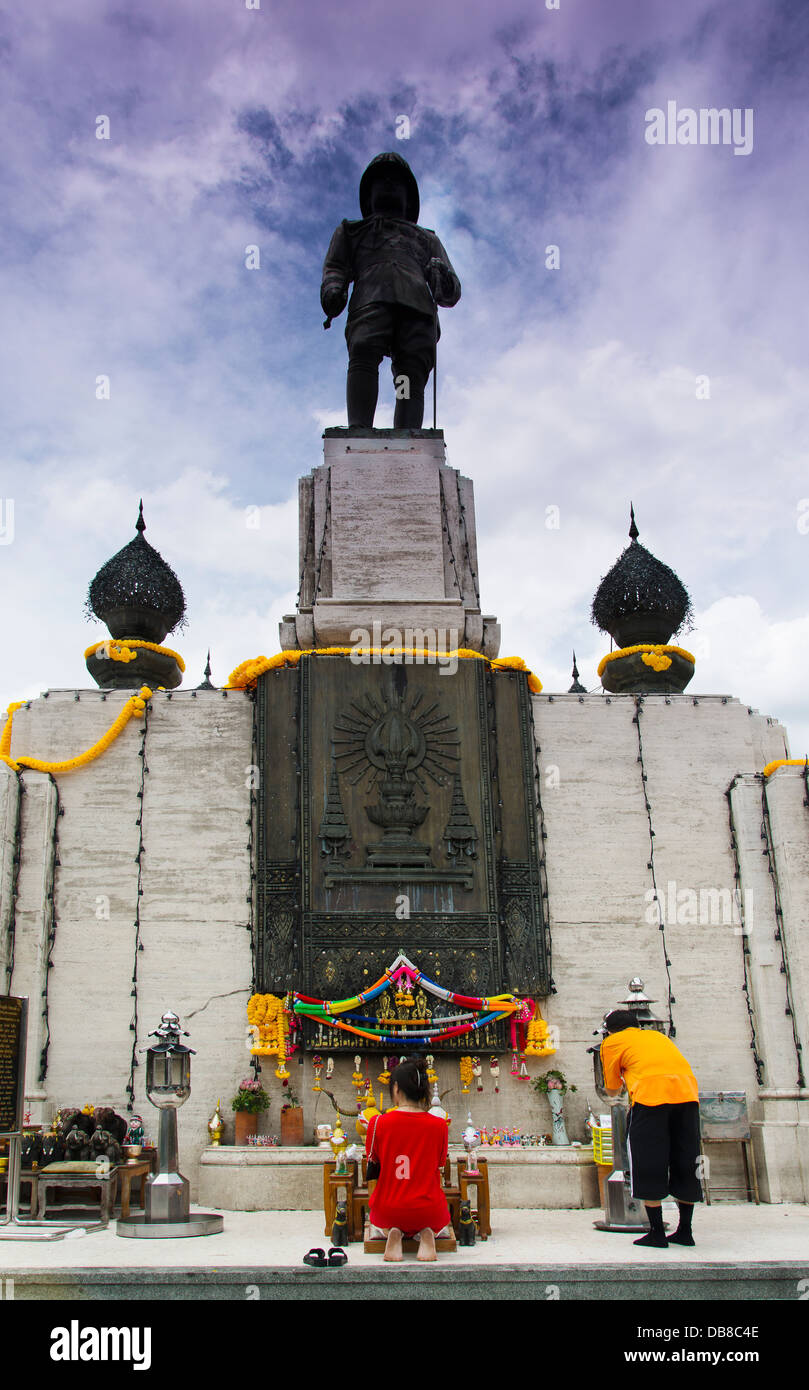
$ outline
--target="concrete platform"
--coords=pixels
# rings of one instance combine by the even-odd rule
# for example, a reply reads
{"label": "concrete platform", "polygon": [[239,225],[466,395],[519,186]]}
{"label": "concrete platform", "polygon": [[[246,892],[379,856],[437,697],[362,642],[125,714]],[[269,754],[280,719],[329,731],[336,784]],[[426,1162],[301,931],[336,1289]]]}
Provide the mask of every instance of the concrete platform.
{"label": "concrete platform", "polygon": [[630,1236],[595,1231],[593,1211],[494,1211],[492,1238],[425,1266],[408,1257],[400,1266],[385,1265],[379,1256],[365,1254],[360,1243],[347,1246],[349,1263],[343,1268],[318,1270],[302,1265],[303,1256],[310,1247],[328,1248],[320,1212],[234,1212],[226,1215],[224,1233],[195,1241],[162,1241],[148,1247],[118,1238],[114,1227],[46,1245],[4,1240],[0,1245],[0,1279],[13,1279],[16,1300],[166,1300],[170,1299],[393,1300],[404,1296],[448,1300],[494,1300],[795,1301],[801,1298],[800,1280],[809,1280],[809,1206],[718,1205],[696,1211],[694,1250],[670,1246],[665,1252],[635,1247]]}

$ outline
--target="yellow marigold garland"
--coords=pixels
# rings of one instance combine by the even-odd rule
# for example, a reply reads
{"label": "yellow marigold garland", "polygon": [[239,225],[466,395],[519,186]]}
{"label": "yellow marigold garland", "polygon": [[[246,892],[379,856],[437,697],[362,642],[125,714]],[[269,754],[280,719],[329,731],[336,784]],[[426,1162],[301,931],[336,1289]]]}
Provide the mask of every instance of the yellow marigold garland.
{"label": "yellow marigold garland", "polygon": [[460,1078],[462,1086],[462,1094],[467,1094],[470,1088],[470,1084],[473,1078],[473,1064],[471,1056],[462,1056],[459,1061]]}
{"label": "yellow marigold garland", "polygon": [[137,653],[136,648],[144,648],[174,658],[183,673],[185,669],[185,664],[181,656],[173,650],[158,644],[138,639],[123,639],[115,640],[107,639],[93,644],[84,651],[85,660],[92,654],[97,653],[101,647],[105,648],[109,659],[125,663],[137,659]]}
{"label": "yellow marigold garland", "polygon": [[145,711],[146,701],[153,693],[149,687],[143,685],[138,694],[130,697],[105,735],[93,745],[75,758],[59,762],[50,762],[24,756],[13,759],[10,754],[13,715],[25,702],[12,703],[8,707],[6,721],[0,741],[0,759],[15,771],[25,768],[54,774],[71,771],[92,761],[103,753],[118,736],[133,716],[141,717]]}
{"label": "yellow marigold garland", "polygon": [[535,1005],[534,1016],[527,1028],[525,1056],[544,1056],[553,1054],[556,1050],[551,1041],[549,1026],[542,1017],[539,1006]]}
{"label": "yellow marigold garland", "polygon": [[769,762],[764,768],[762,774],[764,777],[768,777],[777,769],[784,766],[795,766],[806,767],[807,763],[807,757],[799,759],[780,759]]}
{"label": "yellow marigold garland", "polygon": [[383,655],[387,656],[406,655],[436,659],[449,657],[483,660],[494,670],[516,670],[526,672],[529,688],[534,693],[540,693],[543,687],[540,681],[520,657],[487,658],[480,653],[469,649],[457,649],[447,652],[432,652],[428,650],[403,647],[363,647],[336,646],[316,649],[282,651],[269,658],[263,655],[244,661],[230,674],[226,689],[242,689],[253,686],[260,675],[269,670],[296,665],[303,655]]}
{"label": "yellow marigold garland", "polygon": [[[602,675],[606,666],[610,661],[636,653],[643,653],[648,654],[650,658],[669,658],[671,654],[679,655],[695,665],[695,657],[686,650],[674,645],[642,643],[612,651],[602,658],[597,670],[598,677]],[[667,669],[671,664],[670,659],[666,659],[664,665],[656,665],[653,659],[648,660],[645,654],[642,659],[656,670]]]}
{"label": "yellow marigold garland", "polygon": [[284,998],[269,994],[255,994],[249,1000],[247,1006],[248,1024],[256,1028],[258,1032],[258,1043],[251,1048],[252,1055],[275,1055],[279,1057],[280,1067],[276,1074],[280,1075],[284,1067],[287,1050],[286,1043],[288,1024],[284,1007]]}
{"label": "yellow marigold garland", "polygon": [[641,658],[642,662],[653,669],[658,672],[669,669],[671,665],[671,658],[662,654],[654,653],[642,653]]}

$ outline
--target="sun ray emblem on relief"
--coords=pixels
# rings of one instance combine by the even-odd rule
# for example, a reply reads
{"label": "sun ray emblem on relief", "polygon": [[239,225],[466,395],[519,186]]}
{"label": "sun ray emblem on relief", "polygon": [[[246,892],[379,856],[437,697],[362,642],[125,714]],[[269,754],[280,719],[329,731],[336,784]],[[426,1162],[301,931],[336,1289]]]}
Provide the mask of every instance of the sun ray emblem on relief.
{"label": "sun ray emblem on relief", "polygon": [[353,786],[367,778],[366,788],[369,792],[379,780],[415,783],[426,793],[427,787],[423,774],[442,787],[451,783],[460,761],[458,729],[447,714],[441,713],[439,701],[425,702],[424,694],[420,691],[409,697],[405,686],[391,682],[388,691],[381,690],[379,698],[369,693],[351,703],[336,722],[333,742],[337,767]]}

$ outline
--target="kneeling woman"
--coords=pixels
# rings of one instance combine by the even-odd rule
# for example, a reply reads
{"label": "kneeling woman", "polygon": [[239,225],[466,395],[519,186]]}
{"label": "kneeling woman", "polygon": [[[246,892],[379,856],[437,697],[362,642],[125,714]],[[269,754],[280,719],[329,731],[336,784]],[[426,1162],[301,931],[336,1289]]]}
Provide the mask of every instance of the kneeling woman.
{"label": "kneeling woman", "polygon": [[392,1070],[390,1081],[391,1097],[395,1108],[373,1119],[369,1125],[366,1141],[370,1180],[379,1166],[378,1180],[369,1202],[371,1224],[388,1236],[384,1259],[391,1261],[402,1260],[402,1237],[420,1235],[418,1258],[425,1261],[436,1259],[435,1235],[446,1227],[450,1219],[449,1209],[441,1187],[440,1176],[448,1153],[448,1128],[445,1121],[425,1111],[430,1089],[424,1059],[409,1059]]}

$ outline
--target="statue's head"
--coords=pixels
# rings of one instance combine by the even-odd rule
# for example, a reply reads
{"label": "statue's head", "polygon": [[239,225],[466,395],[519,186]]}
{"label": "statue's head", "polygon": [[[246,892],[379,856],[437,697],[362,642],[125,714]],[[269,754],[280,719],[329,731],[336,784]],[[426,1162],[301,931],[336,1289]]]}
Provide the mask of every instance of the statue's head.
{"label": "statue's head", "polygon": [[359,192],[360,206],[363,217],[367,217],[377,212],[400,217],[416,223],[418,219],[420,202],[417,182],[407,162],[397,152],[384,152],[372,160],[361,177]]}

